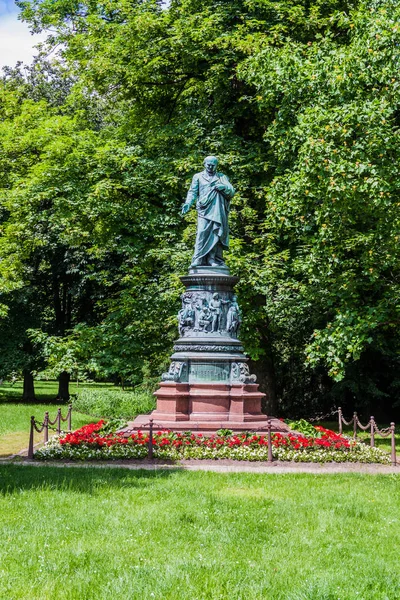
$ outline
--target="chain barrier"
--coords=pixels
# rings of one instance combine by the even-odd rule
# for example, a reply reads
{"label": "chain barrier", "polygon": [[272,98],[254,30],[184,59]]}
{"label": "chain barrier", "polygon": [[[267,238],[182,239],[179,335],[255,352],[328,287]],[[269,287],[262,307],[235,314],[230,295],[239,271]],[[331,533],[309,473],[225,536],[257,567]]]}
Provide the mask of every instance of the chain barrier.
{"label": "chain barrier", "polygon": [[[348,421],[344,418],[340,407],[324,415],[309,419],[310,422],[320,421],[337,414],[339,419],[339,434],[343,433],[343,424],[347,426],[353,425],[353,438],[357,439],[357,427],[364,431],[370,428],[370,433],[371,437],[370,442],[371,447],[375,447],[375,435],[379,435],[383,438],[391,436],[391,456],[392,464],[396,465],[395,427],[395,423],[392,422],[388,428],[383,429],[379,429],[375,421],[374,417],[371,416],[368,424],[364,426],[359,420],[356,411],[353,415],[352,419]],[[71,431],[71,420],[72,406],[70,403],[67,415],[62,418],[61,408],[58,409],[56,418],[52,421],[49,418],[49,412],[45,413],[44,421],[40,424],[32,415],[28,454],[28,458],[33,459],[34,435],[34,431],[40,433],[44,431],[44,442],[48,442],[48,433],[49,429],[58,433],[61,431],[61,421],[68,421],[69,431]],[[121,431],[123,435],[129,434],[148,429],[149,433],[148,446],[148,458],[153,460],[154,442],[153,444],[154,428],[165,431],[165,428],[160,424],[154,423],[153,419],[149,419],[149,422],[137,427],[130,427]],[[268,443],[268,462],[273,462],[272,449],[272,426],[271,419],[267,418],[266,424],[254,430],[247,430],[251,434],[263,433],[267,435]],[[51,426],[57,423],[57,427]]]}
{"label": "chain barrier", "polygon": [[36,432],[40,433],[44,430],[45,426],[44,422],[40,428],[40,426],[39,422],[35,421],[33,421]]}
{"label": "chain barrier", "polygon": [[393,465],[396,465],[397,460],[396,455],[395,423],[391,422],[388,428],[379,429],[373,416],[371,416],[367,425],[363,425],[358,418],[356,411],[350,421],[346,421],[343,416],[341,408],[338,408],[339,426],[339,433],[343,434],[343,424],[347,426],[353,425],[353,436],[356,441],[357,437],[357,427],[364,431],[370,430],[370,446],[375,447],[375,435],[378,435],[383,438],[391,437],[391,460]]}
{"label": "chain barrier", "polygon": [[[61,434],[61,422],[68,422],[68,430],[71,431],[72,427],[72,404],[70,404],[67,413],[65,417],[62,416],[62,409],[58,408],[56,417],[53,421],[49,417],[49,412],[46,410],[43,422],[39,423],[33,415],[31,419],[28,452],[28,458],[33,460],[34,450],[34,432],[40,433],[44,432],[43,440],[44,444],[48,442],[48,438],[49,430],[55,431],[57,434]],[[56,424],[56,428],[52,426]]]}
{"label": "chain barrier", "polygon": [[387,437],[390,435],[391,431],[391,427],[386,428],[382,429],[378,429],[378,428],[375,422],[373,422],[374,432],[382,437]]}
{"label": "chain barrier", "polygon": [[320,415],[312,418],[306,419],[308,422],[312,423],[321,421],[325,421],[330,417],[335,416],[338,412],[338,410],[335,406],[330,412],[323,415]]}
{"label": "chain barrier", "polygon": [[365,426],[362,425],[358,418],[359,417],[356,417],[356,421],[357,425],[361,430],[365,431],[370,428],[370,422]]}
{"label": "chain barrier", "polygon": [[[53,431],[57,433],[61,433],[60,432],[57,427],[54,427],[50,425],[50,421],[46,429]],[[44,425],[39,432],[36,428],[35,428],[39,433],[44,430]],[[38,423],[36,420],[35,423]]]}
{"label": "chain barrier", "polygon": [[[64,417],[62,417],[61,412],[61,408],[58,409],[60,413],[60,419],[62,422],[66,422],[69,418],[70,414],[70,411],[68,411],[67,415]],[[71,409],[72,411],[72,405],[69,405]]]}
{"label": "chain barrier", "polygon": [[354,416],[350,421],[346,421],[342,416],[342,423],[347,426],[349,426],[353,424],[354,422]]}

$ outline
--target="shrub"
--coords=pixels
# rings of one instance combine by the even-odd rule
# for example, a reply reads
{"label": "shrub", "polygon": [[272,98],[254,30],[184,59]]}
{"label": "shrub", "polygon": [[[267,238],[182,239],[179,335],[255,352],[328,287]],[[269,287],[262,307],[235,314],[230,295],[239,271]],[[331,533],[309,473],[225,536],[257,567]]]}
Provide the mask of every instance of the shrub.
{"label": "shrub", "polygon": [[130,419],[134,418],[137,414],[144,414],[148,413],[155,408],[155,400],[153,396],[150,392],[142,391],[125,391],[118,388],[114,389],[98,389],[82,388],[78,393],[73,403],[73,408],[79,411],[93,416],[105,418]]}
{"label": "shrub", "polygon": [[312,424],[304,419],[292,421],[288,420],[286,422],[290,429],[295,431],[306,436],[321,437],[321,435],[315,428]]}

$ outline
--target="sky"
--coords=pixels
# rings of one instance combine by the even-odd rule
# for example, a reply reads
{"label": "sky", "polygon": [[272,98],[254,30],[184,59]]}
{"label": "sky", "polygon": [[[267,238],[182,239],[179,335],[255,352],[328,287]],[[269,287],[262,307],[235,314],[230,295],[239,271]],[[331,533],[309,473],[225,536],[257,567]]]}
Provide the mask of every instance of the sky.
{"label": "sky", "polygon": [[44,39],[46,35],[31,35],[27,25],[18,20],[19,10],[13,0],[0,0],[0,70],[4,65],[13,66],[20,60],[27,64],[31,63],[33,56],[38,52],[34,49],[34,45]]}

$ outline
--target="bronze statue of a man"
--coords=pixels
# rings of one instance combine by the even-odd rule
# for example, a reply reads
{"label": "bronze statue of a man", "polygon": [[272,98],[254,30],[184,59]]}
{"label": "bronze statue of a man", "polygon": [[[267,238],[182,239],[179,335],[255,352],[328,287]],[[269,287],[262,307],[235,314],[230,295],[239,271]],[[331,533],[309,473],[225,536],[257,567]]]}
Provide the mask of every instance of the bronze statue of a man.
{"label": "bronze statue of a man", "polygon": [[223,260],[223,250],[229,248],[229,228],[228,223],[229,203],[235,192],[227,177],[221,173],[217,172],[218,159],[214,156],[207,156],[204,161],[205,169],[200,173],[194,175],[185,203],[182,208],[182,214],[186,214],[195,201],[198,213],[197,230],[194,255],[192,261],[191,267],[204,266],[220,266],[225,264]]}

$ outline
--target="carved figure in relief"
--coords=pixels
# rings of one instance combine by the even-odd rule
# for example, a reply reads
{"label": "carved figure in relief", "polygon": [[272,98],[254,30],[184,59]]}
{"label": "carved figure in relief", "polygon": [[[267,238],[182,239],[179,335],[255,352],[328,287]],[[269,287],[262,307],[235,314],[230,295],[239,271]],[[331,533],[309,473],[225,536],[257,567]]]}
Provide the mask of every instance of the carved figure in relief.
{"label": "carved figure in relief", "polygon": [[218,293],[214,293],[210,302],[210,309],[212,312],[212,326],[211,328],[213,332],[221,331],[221,327],[222,307],[223,304],[226,304],[230,301],[221,300]]}
{"label": "carved figure in relief", "polygon": [[185,331],[194,327],[195,321],[195,311],[191,303],[189,303],[181,309],[178,314],[179,328],[179,333],[181,336],[184,335]]}
{"label": "carved figure in relief", "polygon": [[191,303],[192,305],[201,299],[201,293],[197,292],[187,292],[183,293],[181,297],[183,304],[186,304]]}
{"label": "carved figure in relief", "polygon": [[237,337],[239,327],[241,322],[240,310],[238,305],[236,296],[233,296],[232,301],[230,304],[227,315],[227,323],[226,327],[227,331]]}
{"label": "carved figure in relief", "polygon": [[202,331],[206,332],[210,331],[211,325],[213,318],[213,316],[206,302],[204,302],[200,310],[198,321],[199,330]]}

